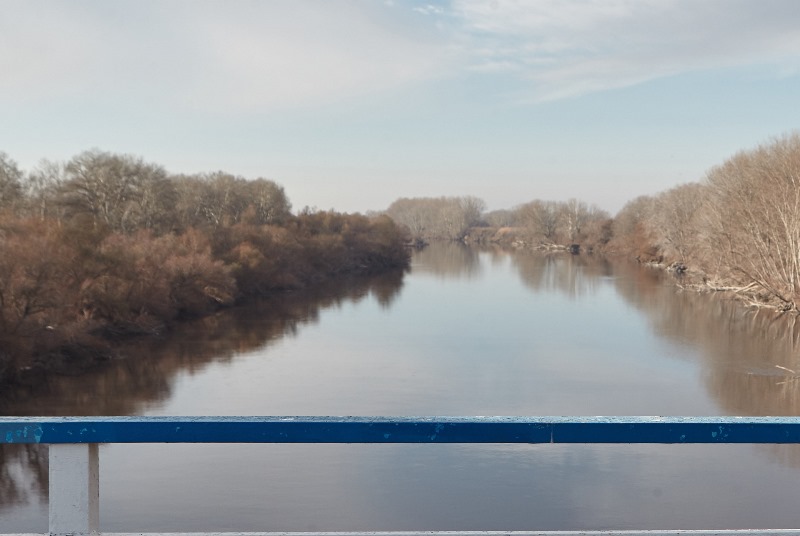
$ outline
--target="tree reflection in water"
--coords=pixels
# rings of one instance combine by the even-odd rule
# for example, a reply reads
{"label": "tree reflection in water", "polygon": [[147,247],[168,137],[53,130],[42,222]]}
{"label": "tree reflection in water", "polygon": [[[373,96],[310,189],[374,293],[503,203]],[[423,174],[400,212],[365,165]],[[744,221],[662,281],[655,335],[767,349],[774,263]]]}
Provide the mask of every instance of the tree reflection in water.
{"label": "tree reflection in water", "polygon": [[[705,386],[725,415],[760,416],[800,416],[800,328],[795,317],[765,309],[748,308],[728,293],[700,293],[677,289],[671,277],[658,270],[622,263],[614,268],[622,277],[616,278],[618,293],[645,315],[656,334],[673,342],[677,348],[689,348],[702,359]],[[770,445],[760,447],[775,460],[793,467],[800,467],[800,445]],[[681,358],[681,351],[675,351],[675,357]]]}
{"label": "tree reflection in water", "polygon": [[[50,376],[37,383],[4,392],[0,401],[0,414],[17,416],[30,415],[54,416],[71,415],[135,415],[144,413],[151,405],[170,398],[173,383],[180,374],[195,374],[212,363],[230,362],[238,356],[270,345],[284,337],[296,336],[304,325],[316,323],[321,310],[348,302],[356,303],[371,295],[384,308],[389,307],[403,286],[403,271],[364,278],[349,278],[328,283],[309,289],[276,296],[183,324],[161,339],[145,339],[128,342],[120,349],[122,358],[98,370],[78,376]],[[46,500],[48,483],[47,448],[39,445],[0,445],[0,512],[15,505],[30,503],[35,497]]]}
{"label": "tree reflection in water", "polygon": [[11,506],[17,504],[26,503],[37,497],[46,497],[46,491],[48,487],[48,471],[47,448],[39,445],[6,445],[0,444],[0,513]]}
{"label": "tree reflection in water", "polygon": [[[800,380],[790,371],[800,371],[800,330],[790,317],[748,309],[724,294],[699,294],[678,289],[668,273],[625,262],[611,262],[599,257],[474,249],[453,243],[416,253],[412,270],[440,278],[478,279],[486,265],[481,258],[503,267],[508,262],[527,287],[536,292],[557,292],[579,302],[581,298],[612,290],[645,318],[653,333],[669,343],[669,356],[681,360],[698,359],[704,386],[718,404],[720,415],[800,415]],[[211,364],[231,362],[242,354],[268,346],[281,339],[298,335],[304,326],[317,322],[321,310],[373,296],[384,308],[390,307],[404,285],[402,272],[368,279],[355,279],[277,297],[185,324],[162,340],[142,340],[129,343],[122,351],[126,357],[98,371],[79,377],[54,377],[7,395],[0,412],[7,415],[137,415],[169,398],[177,377],[182,374],[196,374]],[[46,496],[47,470],[45,451],[32,447],[0,446],[0,509]],[[800,468],[800,448],[793,446],[763,446],[758,450],[778,462]]]}
{"label": "tree reflection in water", "polygon": [[535,291],[557,291],[563,293],[571,299],[576,299],[595,292],[603,282],[604,278],[610,277],[613,272],[612,266],[607,259],[598,256],[574,255],[561,252],[555,253],[520,252],[512,257],[514,263],[524,284]]}
{"label": "tree reflection in water", "polygon": [[415,253],[412,264],[412,271],[432,274],[444,279],[459,278],[472,279],[477,277],[481,274],[482,268],[480,262],[479,249],[468,246],[460,242],[449,241],[438,243],[433,247],[427,247]]}

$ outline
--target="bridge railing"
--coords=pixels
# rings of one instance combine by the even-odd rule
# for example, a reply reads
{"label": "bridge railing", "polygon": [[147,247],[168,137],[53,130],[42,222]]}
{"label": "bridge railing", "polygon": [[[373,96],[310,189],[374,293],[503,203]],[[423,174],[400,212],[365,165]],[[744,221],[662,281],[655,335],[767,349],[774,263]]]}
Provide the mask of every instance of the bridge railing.
{"label": "bridge railing", "polygon": [[[59,536],[74,535],[79,536],[99,533],[99,466],[98,443],[462,443],[511,443],[540,444],[544,443],[621,444],[795,444],[800,443],[800,417],[405,417],[17,417],[0,417],[0,444],[49,444],[49,534]],[[545,535],[616,534],[671,535],[800,534],[800,530],[764,529],[759,530],[563,531],[527,532],[428,532],[336,533],[385,536],[460,535],[526,536]],[[261,534],[330,535],[334,533],[257,533]]]}

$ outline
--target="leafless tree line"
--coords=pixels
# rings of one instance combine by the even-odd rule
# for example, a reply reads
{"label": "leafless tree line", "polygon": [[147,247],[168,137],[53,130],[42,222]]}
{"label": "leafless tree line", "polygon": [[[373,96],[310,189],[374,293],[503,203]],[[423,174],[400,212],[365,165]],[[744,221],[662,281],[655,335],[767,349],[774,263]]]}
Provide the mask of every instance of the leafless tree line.
{"label": "leafless tree line", "polygon": [[462,240],[474,227],[514,228],[535,246],[542,245],[597,244],[606,242],[610,237],[611,220],[607,212],[574,198],[565,202],[534,200],[511,209],[498,210],[485,213],[486,203],[477,197],[442,197],[438,198],[401,198],[392,203],[386,212],[394,221],[406,227],[414,239],[423,241],[440,239],[449,240]]}
{"label": "leafless tree line", "polygon": [[797,311],[800,304],[800,134],[794,132],[751,150],[739,152],[720,165],[710,170],[702,181],[679,186],[654,196],[639,197],[626,204],[615,218],[613,247],[618,250],[635,254],[641,260],[663,262],[702,273],[704,285],[711,288],[732,290],[747,295],[754,304],[772,304],[784,310]]}
{"label": "leafless tree line", "polygon": [[486,208],[485,202],[479,198],[468,196],[462,197],[416,198],[401,198],[393,202],[386,211],[387,215],[392,218],[395,222],[408,228],[413,240],[424,241],[435,239],[459,240],[463,238],[471,228],[480,224],[482,215]]}
{"label": "leafless tree line", "polygon": [[514,211],[516,223],[525,228],[535,245],[574,244],[586,244],[594,246],[607,242],[610,237],[610,217],[607,212],[593,205],[572,198],[565,202],[534,200],[519,206]]}
{"label": "leafless tree line", "polygon": [[79,154],[66,163],[43,161],[30,173],[23,173],[5,153],[0,153],[0,208],[20,215],[59,219],[82,219],[113,231],[130,233],[138,229],[149,229],[158,233],[196,226],[216,226],[245,222],[259,224],[283,224],[290,215],[291,205],[282,187],[272,181],[261,178],[249,180],[223,172],[192,175],[169,175],[163,167],[133,156],[91,150]]}
{"label": "leafless tree line", "polygon": [[513,208],[480,214],[486,204],[476,198],[405,198],[396,200],[386,212],[389,216],[409,229],[413,237],[421,239],[461,239],[475,225],[511,229],[513,239],[535,247],[576,244],[585,245],[613,253],[632,254],[642,261],[665,263],[681,271],[689,270],[699,275],[705,288],[736,291],[758,305],[773,305],[784,310],[800,311],[800,133],[792,133],[749,151],[742,151],[708,172],[703,181],[681,185],[656,195],[637,197],[626,204],[612,220],[605,211],[575,199],[561,202],[536,199]]}

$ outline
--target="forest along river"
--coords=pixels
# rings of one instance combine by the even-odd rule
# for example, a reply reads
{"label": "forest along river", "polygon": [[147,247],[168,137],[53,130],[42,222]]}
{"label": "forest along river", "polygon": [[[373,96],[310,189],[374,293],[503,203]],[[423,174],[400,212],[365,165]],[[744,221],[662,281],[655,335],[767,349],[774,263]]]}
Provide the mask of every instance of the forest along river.
{"label": "forest along river", "polygon": [[[1,410],[17,415],[799,415],[800,380],[787,369],[798,370],[798,332],[788,327],[786,319],[744,310],[719,296],[680,292],[661,271],[589,257],[480,250],[442,243],[415,254],[411,273],[350,281],[230,311],[184,326],[167,340],[143,342],[126,350],[127,358],[94,375],[53,380]],[[800,528],[800,450],[792,446],[628,445],[102,445],[101,450],[101,530],[120,532],[342,530],[443,530]],[[46,450],[0,447],[0,532],[47,532]]]}

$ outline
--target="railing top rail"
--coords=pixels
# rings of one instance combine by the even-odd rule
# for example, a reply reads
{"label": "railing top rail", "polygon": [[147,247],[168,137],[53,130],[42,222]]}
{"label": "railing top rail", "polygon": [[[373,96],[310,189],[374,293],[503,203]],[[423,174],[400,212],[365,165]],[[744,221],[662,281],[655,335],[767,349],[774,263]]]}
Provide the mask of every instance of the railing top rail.
{"label": "railing top rail", "polygon": [[0,443],[40,443],[47,444],[92,443],[523,443],[528,444],[557,443],[800,443],[800,417],[489,417],[472,416],[458,417],[305,417],[299,416],[205,417],[0,417]]}

